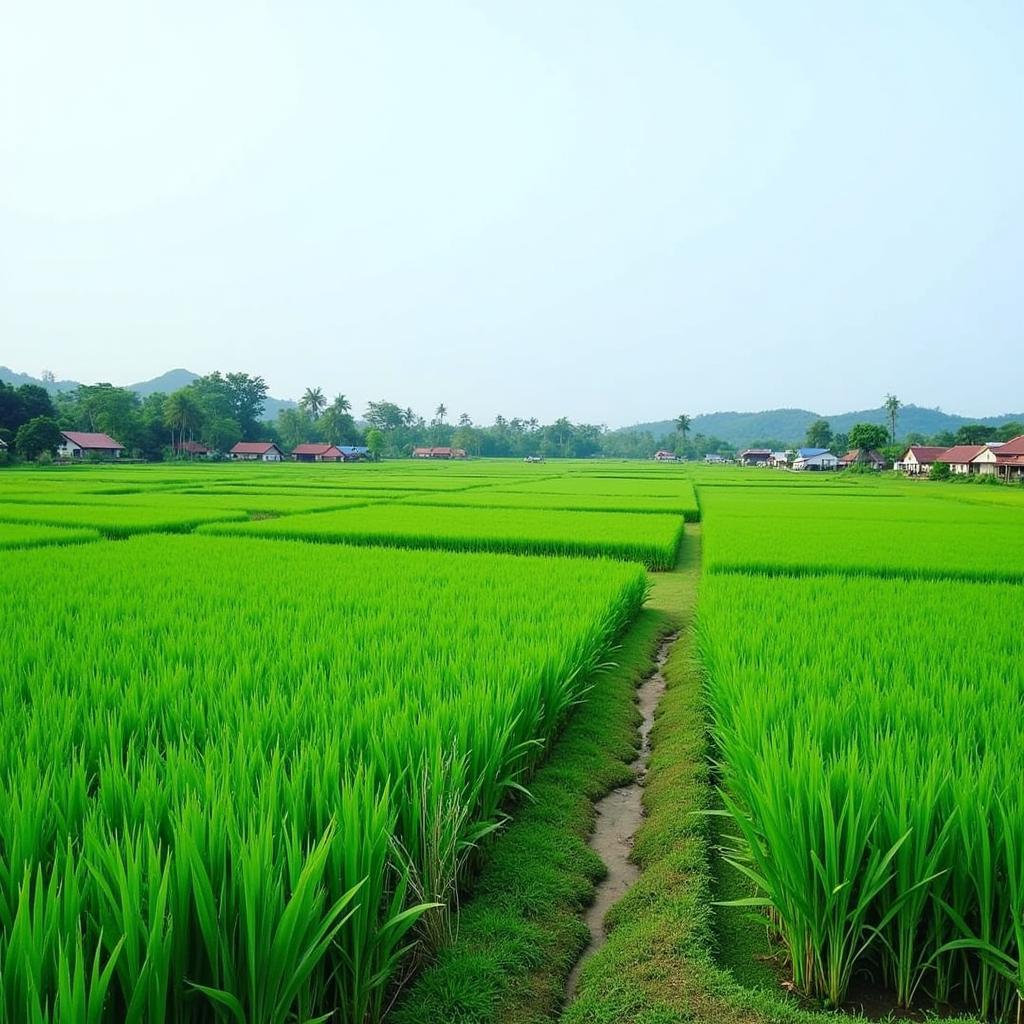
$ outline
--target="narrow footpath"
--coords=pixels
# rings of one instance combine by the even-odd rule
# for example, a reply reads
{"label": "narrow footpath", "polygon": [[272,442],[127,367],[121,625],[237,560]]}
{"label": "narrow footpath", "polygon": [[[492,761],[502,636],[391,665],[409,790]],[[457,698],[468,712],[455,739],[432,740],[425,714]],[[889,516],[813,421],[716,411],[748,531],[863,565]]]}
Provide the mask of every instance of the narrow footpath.
{"label": "narrow footpath", "polygon": [[613,790],[595,804],[596,822],[588,844],[607,866],[607,876],[597,884],[594,901],[588,908],[584,919],[590,933],[590,941],[570,973],[566,985],[566,1001],[572,1000],[583,964],[605,941],[604,919],[607,912],[632,886],[639,876],[639,868],[631,858],[634,837],[643,819],[643,786],[651,750],[650,737],[658,704],[667,686],[662,670],[679,633],[671,633],[662,639],[657,650],[655,671],[643,681],[636,692],[637,708],[642,716],[639,731],[641,742],[637,757],[632,763],[634,777],[631,783]]}

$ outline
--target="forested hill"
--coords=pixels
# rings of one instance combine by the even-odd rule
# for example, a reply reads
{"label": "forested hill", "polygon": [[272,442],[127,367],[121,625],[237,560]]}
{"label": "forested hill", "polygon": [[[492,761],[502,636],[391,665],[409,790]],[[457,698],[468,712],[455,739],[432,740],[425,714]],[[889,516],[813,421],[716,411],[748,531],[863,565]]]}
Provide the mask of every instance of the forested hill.
{"label": "forested hill", "polygon": [[[846,433],[856,423],[889,424],[884,408],[880,408],[829,415],[802,409],[777,409],[758,412],[720,412],[693,416],[689,430],[690,436],[701,433],[740,447],[762,440],[789,443],[803,442],[809,424],[820,418],[827,419],[833,432]],[[986,417],[967,417],[908,404],[899,411],[898,433],[901,437],[914,432],[928,436],[947,430],[955,433],[960,427],[970,424],[998,426],[1011,421],[1024,421],[1024,413],[1011,413]],[[639,424],[623,429],[634,431],[650,431],[657,439],[673,432],[676,428],[673,419]]]}
{"label": "forested hill", "polygon": [[[176,368],[168,371],[153,379],[127,385],[128,390],[135,392],[141,397],[156,393],[170,394],[187,386],[199,378],[198,374],[183,368]],[[56,380],[48,381],[26,374],[16,372],[5,366],[0,366],[0,381],[17,387],[24,384],[30,384],[43,387],[52,394],[59,392],[73,391],[79,386],[79,382],[71,380]],[[264,415],[267,420],[274,420],[282,409],[295,408],[296,402],[269,397],[265,400]]]}

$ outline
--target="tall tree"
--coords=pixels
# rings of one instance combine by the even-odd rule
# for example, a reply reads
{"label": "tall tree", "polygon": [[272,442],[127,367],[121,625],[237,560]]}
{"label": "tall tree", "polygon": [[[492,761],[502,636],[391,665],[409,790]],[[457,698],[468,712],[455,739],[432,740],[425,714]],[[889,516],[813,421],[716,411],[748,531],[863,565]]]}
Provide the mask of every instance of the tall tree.
{"label": "tall tree", "polygon": [[896,430],[898,415],[903,403],[893,394],[887,393],[884,398],[884,407],[889,420],[890,426],[889,439],[891,444],[895,445],[896,441]]}
{"label": "tall tree", "polygon": [[190,389],[185,387],[169,395],[163,405],[163,423],[171,431],[171,447],[180,446],[184,441],[187,433],[189,440],[193,440],[195,433],[202,425],[202,414],[198,403],[190,393]]}
{"label": "tall tree", "polygon": [[437,424],[444,424],[447,413],[447,409],[444,403],[440,403],[435,410],[435,419]]}
{"label": "tall tree", "polygon": [[46,451],[51,456],[55,454],[63,438],[60,429],[55,420],[49,417],[40,416],[32,419],[18,429],[15,440],[15,446],[20,456],[27,461],[35,460]]}
{"label": "tall tree", "polygon": [[857,423],[849,430],[849,443],[852,448],[860,451],[859,461],[866,461],[867,453],[873,449],[878,449],[886,445],[888,434],[885,428],[877,424],[865,423]]}
{"label": "tall tree", "polygon": [[686,414],[679,414],[675,421],[676,430],[680,437],[682,446],[685,447],[688,433],[692,422],[691,417]]}
{"label": "tall tree", "polygon": [[306,389],[299,403],[299,407],[310,415],[313,420],[317,420],[327,404],[322,389],[319,387]]}
{"label": "tall tree", "polygon": [[833,435],[829,422],[823,418],[819,418],[810,424],[807,430],[805,439],[808,447],[815,448],[828,448],[832,441]]}

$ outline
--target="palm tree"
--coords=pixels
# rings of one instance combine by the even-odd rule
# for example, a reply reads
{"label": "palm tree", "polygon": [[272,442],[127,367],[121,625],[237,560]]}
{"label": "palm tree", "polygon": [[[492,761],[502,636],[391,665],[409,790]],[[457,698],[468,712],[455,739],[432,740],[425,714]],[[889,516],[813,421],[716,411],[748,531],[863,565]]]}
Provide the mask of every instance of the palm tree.
{"label": "palm tree", "polygon": [[680,436],[684,447],[686,443],[686,438],[691,425],[691,418],[685,414],[681,414],[676,417],[675,423],[676,429]]}
{"label": "palm tree", "polygon": [[435,411],[436,422],[440,424],[444,423],[447,413],[447,409],[444,403],[440,403]]}
{"label": "palm tree", "polygon": [[340,414],[350,412],[351,408],[351,403],[344,394],[337,394],[332,403],[332,407]]}
{"label": "palm tree", "polygon": [[186,393],[184,388],[171,394],[164,403],[162,416],[164,423],[171,431],[171,447],[175,448],[175,431],[177,435],[179,448],[187,431],[191,441],[193,432],[200,423],[200,410],[194,400]]}
{"label": "palm tree", "polygon": [[903,403],[893,394],[886,394],[884,397],[884,407],[889,418],[890,426],[890,443],[895,446],[896,440],[896,427],[899,411]]}
{"label": "palm tree", "polygon": [[326,406],[326,400],[320,387],[306,389],[299,403],[299,407],[309,414],[313,419],[317,419]]}

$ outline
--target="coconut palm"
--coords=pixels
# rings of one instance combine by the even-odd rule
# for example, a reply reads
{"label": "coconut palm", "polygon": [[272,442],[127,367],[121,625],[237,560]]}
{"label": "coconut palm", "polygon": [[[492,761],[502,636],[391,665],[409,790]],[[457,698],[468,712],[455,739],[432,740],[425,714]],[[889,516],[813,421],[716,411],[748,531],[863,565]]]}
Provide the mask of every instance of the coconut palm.
{"label": "coconut palm", "polygon": [[890,443],[895,445],[896,441],[896,428],[898,415],[903,403],[893,394],[886,394],[884,397],[884,407],[888,416],[890,425]]}
{"label": "coconut palm", "polygon": [[681,414],[676,417],[675,423],[676,429],[680,436],[682,444],[685,446],[686,442],[686,438],[690,428],[692,420],[687,414]]}
{"label": "coconut palm", "polygon": [[299,403],[299,407],[309,414],[313,419],[317,419],[326,406],[326,401],[321,387],[306,389]]}

